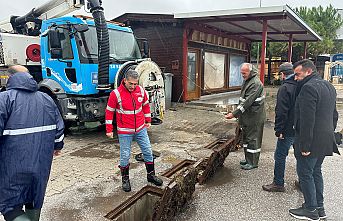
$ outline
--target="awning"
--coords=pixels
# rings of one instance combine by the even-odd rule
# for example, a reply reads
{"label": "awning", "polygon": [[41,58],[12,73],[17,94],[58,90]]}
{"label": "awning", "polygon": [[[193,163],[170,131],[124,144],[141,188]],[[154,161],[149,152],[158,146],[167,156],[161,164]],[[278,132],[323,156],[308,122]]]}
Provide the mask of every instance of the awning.
{"label": "awning", "polygon": [[202,27],[207,29],[211,29],[222,32],[224,35],[241,38],[253,42],[262,40],[263,21],[266,20],[268,25],[267,30],[267,40],[270,42],[288,42],[291,35],[294,42],[298,42],[319,41],[323,39],[301,19],[300,16],[287,5],[279,6],[255,8],[238,9],[187,13],[179,13],[174,15],[174,19],[180,19],[190,26]]}

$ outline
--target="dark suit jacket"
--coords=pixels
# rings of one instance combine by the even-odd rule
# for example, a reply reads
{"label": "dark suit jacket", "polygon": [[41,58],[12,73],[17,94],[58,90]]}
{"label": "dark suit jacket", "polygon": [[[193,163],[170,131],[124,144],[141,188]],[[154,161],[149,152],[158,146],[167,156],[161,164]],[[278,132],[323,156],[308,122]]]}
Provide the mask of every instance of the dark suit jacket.
{"label": "dark suit jacket", "polygon": [[310,156],[315,157],[334,155],[333,152],[338,152],[337,146],[335,141],[334,132],[337,124],[338,116],[336,109],[336,90],[330,83],[321,79],[318,74],[315,73],[303,79],[300,83],[301,88],[295,104],[295,144],[294,142],[295,155],[299,155],[302,152],[311,152]]}

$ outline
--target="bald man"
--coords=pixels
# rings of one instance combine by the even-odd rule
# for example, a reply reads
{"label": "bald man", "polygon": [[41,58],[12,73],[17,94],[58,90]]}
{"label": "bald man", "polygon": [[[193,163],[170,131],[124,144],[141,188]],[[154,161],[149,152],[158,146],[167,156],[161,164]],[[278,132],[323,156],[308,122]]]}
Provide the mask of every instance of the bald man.
{"label": "bald man", "polygon": [[228,113],[225,117],[228,119],[237,118],[239,119],[239,126],[241,127],[243,135],[243,139],[242,141],[245,154],[245,160],[240,161],[241,168],[245,170],[250,170],[258,167],[259,158],[260,154],[265,117],[264,98],[265,100],[263,84],[260,81],[258,73],[256,69],[252,64],[248,63],[243,63],[241,67],[241,73],[244,80],[242,87],[238,106],[232,113]]}
{"label": "bald man", "polygon": [[40,213],[42,206],[50,172],[53,155],[58,155],[63,146],[63,132],[64,126],[63,121],[57,107],[54,102],[47,94],[37,91],[38,86],[36,82],[25,67],[17,65],[8,69],[9,78],[7,84],[7,90],[0,93],[0,213],[4,216],[6,221],[38,221],[40,218]]}

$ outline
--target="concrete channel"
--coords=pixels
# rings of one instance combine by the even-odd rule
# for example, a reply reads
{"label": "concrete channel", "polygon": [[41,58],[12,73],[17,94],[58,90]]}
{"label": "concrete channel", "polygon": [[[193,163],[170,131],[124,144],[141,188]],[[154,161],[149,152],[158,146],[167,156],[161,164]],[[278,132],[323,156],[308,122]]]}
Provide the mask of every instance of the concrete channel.
{"label": "concrete channel", "polygon": [[184,207],[192,199],[192,195],[195,190],[195,185],[198,183],[202,185],[213,176],[219,167],[222,167],[224,162],[230,151],[234,149],[239,141],[234,138],[229,139],[218,139],[203,147],[213,151],[209,156],[204,159],[200,159],[196,161],[186,159],[177,164],[163,173],[162,175],[169,179],[170,179],[169,184],[162,188],[150,186],[145,186],[135,194],[122,203],[106,215],[105,217],[111,220],[120,221],[168,221],[173,219]]}

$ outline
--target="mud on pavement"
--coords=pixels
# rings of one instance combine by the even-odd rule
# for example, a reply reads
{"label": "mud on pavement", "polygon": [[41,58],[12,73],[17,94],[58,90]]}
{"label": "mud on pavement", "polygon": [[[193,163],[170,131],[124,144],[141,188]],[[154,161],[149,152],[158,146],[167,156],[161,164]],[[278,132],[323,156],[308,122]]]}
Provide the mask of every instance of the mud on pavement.
{"label": "mud on pavement", "polygon": [[[119,146],[117,140],[105,137],[105,131],[92,130],[65,137],[65,147],[62,154],[54,159],[52,169],[42,213],[41,220],[46,221],[53,221],[57,220],[70,221],[78,220],[97,221],[107,220],[104,216],[147,184],[145,168],[143,163],[135,161],[134,155],[141,152],[135,143],[132,150],[130,177],[133,191],[128,193],[121,192],[121,181],[120,172],[117,166],[119,161]],[[240,203],[239,197],[248,197],[253,204],[255,197],[263,201],[254,210],[268,207],[268,202],[273,204],[280,203],[287,208],[272,209],[268,214],[259,214],[266,220],[292,220],[287,214],[288,205],[301,202],[301,195],[289,187],[284,198],[278,198],[263,194],[259,186],[272,179],[273,153],[275,143],[272,119],[273,104],[270,104],[268,120],[265,125],[265,133],[262,147],[261,164],[258,171],[247,174],[240,170],[236,164],[243,156],[242,151],[238,151],[229,156],[225,162],[223,167],[208,184],[203,187],[198,187],[193,200],[185,212],[179,216],[176,220],[212,220],[230,218],[238,221],[241,214],[245,214],[245,220],[259,220],[255,217],[249,218],[249,213]],[[149,132],[153,150],[162,154],[156,160],[156,170],[159,175],[184,159],[194,160],[209,155],[202,147],[212,142],[218,138],[224,138],[234,134],[236,122],[224,119],[223,114],[208,108],[192,107],[181,105],[172,110],[168,110],[165,115],[164,124],[152,127]],[[289,165],[287,182],[291,183],[295,176],[294,167],[295,161],[292,155],[288,161]],[[343,104],[338,104],[340,119],[338,125],[340,131],[343,127]],[[217,203],[231,208],[228,216],[218,207]],[[342,162],[341,158],[335,157],[333,163]],[[249,186],[249,180],[256,180],[254,186]],[[217,201],[209,200],[214,196],[221,197]],[[248,189],[252,191],[250,196],[244,191]],[[234,213],[235,208],[241,208]],[[339,213],[333,217],[340,217]],[[335,195],[330,197],[335,200]],[[272,94],[270,100],[274,99]],[[4,221],[1,216],[0,221]]]}
{"label": "mud on pavement", "polygon": [[[132,151],[130,173],[132,192],[124,194],[121,190],[121,181],[120,172],[117,166],[119,161],[119,145],[116,139],[108,139],[105,135],[105,131],[94,130],[75,135],[70,135],[65,138],[65,145],[62,155],[54,158],[52,169],[42,213],[41,220],[47,221],[64,220],[68,221],[79,220],[108,220],[102,217],[147,184],[145,168],[143,163],[135,161],[134,155],[141,152],[135,142]],[[153,150],[162,154],[156,160],[156,173],[161,173],[184,159],[194,160],[204,156],[205,152],[202,147],[218,138],[222,138],[234,133],[236,122],[224,119],[224,115],[218,112],[199,108],[188,108],[182,105],[166,112],[163,124],[151,127],[149,134]]]}

